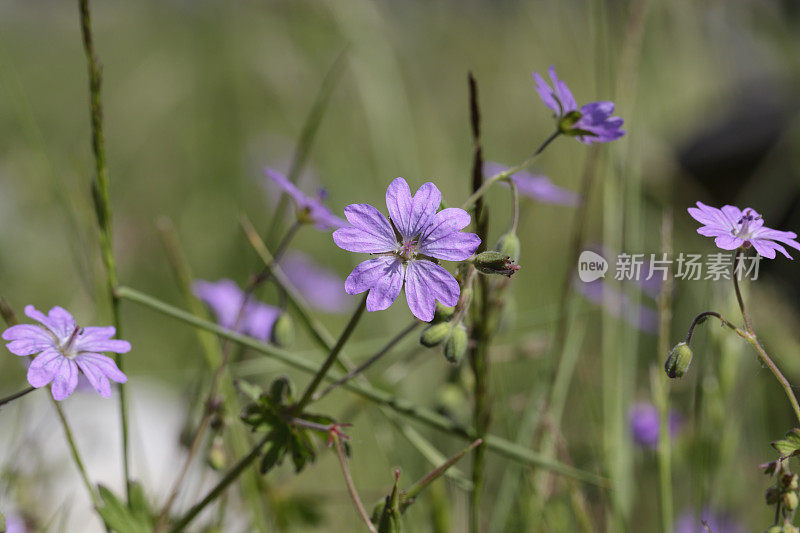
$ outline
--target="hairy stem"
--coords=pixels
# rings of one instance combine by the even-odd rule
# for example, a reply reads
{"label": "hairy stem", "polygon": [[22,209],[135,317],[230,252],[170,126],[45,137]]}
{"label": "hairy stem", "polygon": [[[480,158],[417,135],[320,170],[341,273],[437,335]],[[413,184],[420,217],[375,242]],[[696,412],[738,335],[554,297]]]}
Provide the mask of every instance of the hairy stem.
{"label": "hairy stem", "polygon": [[378,533],[374,525],[373,525],[365,508],[359,496],[353,481],[348,465],[344,447],[338,435],[332,434],[333,443],[336,449],[337,455],[343,474],[348,491],[359,516],[364,522],[371,533]]}

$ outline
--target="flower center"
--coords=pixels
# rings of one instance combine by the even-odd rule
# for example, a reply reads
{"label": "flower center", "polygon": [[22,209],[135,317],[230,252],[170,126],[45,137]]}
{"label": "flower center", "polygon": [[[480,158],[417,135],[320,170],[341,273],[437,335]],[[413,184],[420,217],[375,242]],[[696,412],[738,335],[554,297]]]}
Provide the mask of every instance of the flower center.
{"label": "flower center", "polygon": [[738,229],[734,228],[731,231],[733,235],[746,241],[749,241],[751,237],[751,233],[750,226],[753,222],[761,219],[761,215],[748,208],[743,213],[741,218],[737,222]]}
{"label": "flower center", "polygon": [[399,243],[396,252],[403,260],[407,261],[412,259],[416,256],[417,252],[417,241],[412,238],[405,238]]}
{"label": "flower center", "polygon": [[61,345],[59,349],[60,353],[65,357],[69,359],[74,359],[78,355],[74,347],[75,340],[83,333],[83,328],[76,326],[70,336]]}

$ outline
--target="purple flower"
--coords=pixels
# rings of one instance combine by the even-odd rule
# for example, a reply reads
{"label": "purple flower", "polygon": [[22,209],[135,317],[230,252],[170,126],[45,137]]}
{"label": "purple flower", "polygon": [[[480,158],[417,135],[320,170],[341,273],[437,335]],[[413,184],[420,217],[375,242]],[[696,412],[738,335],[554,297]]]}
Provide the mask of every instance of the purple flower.
{"label": "purple flower", "polygon": [[[628,414],[631,434],[635,442],[641,445],[651,448],[657,448],[660,430],[659,411],[654,405],[647,403],[637,403],[630,407]],[[680,423],[680,419],[676,413],[671,412],[669,418],[669,432],[671,437],[674,437]]]}
{"label": "purple flower", "polygon": [[[541,202],[559,205],[576,206],[581,203],[581,196],[573,191],[557,186],[547,177],[543,175],[533,175],[526,171],[519,171],[510,177],[516,186],[521,195],[534,199]],[[495,175],[508,169],[509,167],[493,162],[486,162],[483,169],[485,176]]]}
{"label": "purple flower", "polygon": [[54,399],[63,400],[74,391],[78,383],[79,372],[83,373],[96,391],[106,398],[110,397],[111,391],[109,379],[119,383],[124,383],[128,380],[112,360],[101,352],[127,353],[131,348],[130,342],[111,338],[117,333],[114,327],[78,327],[70,314],[60,306],[53,307],[46,316],[29,304],[24,313],[44,326],[26,324],[13,326],[3,331],[2,338],[9,342],[6,347],[17,356],[27,356],[38,354],[28,368],[27,379],[31,386],[38,388],[52,383],[51,393]]}
{"label": "purple flower", "polygon": [[765,227],[761,215],[751,208],[747,207],[743,210],[731,205],[725,205],[720,209],[708,206],[700,202],[696,202],[697,207],[688,208],[688,212],[694,219],[703,224],[696,232],[707,237],[715,237],[715,244],[720,248],[726,250],[733,250],[739,248],[748,249],[751,245],[761,256],[771,259],[775,258],[777,250],[788,258],[792,259],[781,243],[800,250],[800,244],[795,240],[797,236],[794,232],[780,231]]}
{"label": "purple flower", "polygon": [[470,223],[470,215],[460,208],[448,208],[438,212],[442,194],[435,185],[429,182],[422,185],[412,197],[407,181],[399,177],[392,181],[387,190],[386,201],[391,221],[373,206],[366,204],[353,204],[345,207],[345,216],[352,226],[339,229],[333,233],[334,242],[341,248],[353,252],[374,254],[378,256],[358,265],[345,280],[345,291],[351,295],[369,291],[366,303],[367,311],[385,310],[396,300],[405,281],[405,294],[411,312],[420,320],[429,321],[433,319],[436,299],[446,306],[456,306],[460,292],[459,284],[449,272],[437,264],[436,260],[464,261],[474,254],[481,240],[476,234],[460,232]]}
{"label": "purple flower", "polygon": [[325,312],[338,313],[347,309],[349,300],[342,287],[342,280],[340,276],[329,270],[317,264],[308,256],[300,252],[289,252],[280,262],[281,268],[290,282],[300,293],[308,303]]}
{"label": "purple flower", "polygon": [[675,533],[705,533],[710,530],[714,533],[743,533],[747,530],[729,516],[724,514],[714,513],[710,509],[706,508],[702,510],[699,517],[694,511],[684,511],[677,519],[675,525]]}
{"label": "purple flower", "polygon": [[553,66],[548,70],[553,83],[553,88],[535,71],[533,77],[536,83],[536,89],[545,105],[555,112],[557,121],[562,132],[567,134],[576,136],[579,141],[589,144],[613,141],[623,136],[626,132],[621,129],[623,122],[621,118],[612,116],[615,107],[613,102],[603,101],[586,104],[579,109],[571,92],[565,83],[557,77]]}
{"label": "purple flower", "polygon": [[[228,329],[234,329],[242,305],[245,301],[245,294],[234,281],[227,279],[222,279],[216,282],[198,280],[193,283],[192,288],[194,295],[201,300],[211,309],[220,325]],[[280,315],[280,309],[260,302],[251,297],[248,298],[236,331],[253,337],[266,342],[270,340],[274,323]]]}
{"label": "purple flower", "polygon": [[23,518],[15,515],[10,514],[5,516],[6,526],[5,533],[26,533],[28,530],[26,523]]}
{"label": "purple flower", "polygon": [[316,196],[309,196],[302,192],[284,175],[270,168],[265,168],[265,173],[280,189],[291,197],[296,206],[298,221],[312,223],[318,230],[325,231],[342,227],[347,225],[345,221],[335,215],[323,202],[327,196],[327,192],[321,187]]}

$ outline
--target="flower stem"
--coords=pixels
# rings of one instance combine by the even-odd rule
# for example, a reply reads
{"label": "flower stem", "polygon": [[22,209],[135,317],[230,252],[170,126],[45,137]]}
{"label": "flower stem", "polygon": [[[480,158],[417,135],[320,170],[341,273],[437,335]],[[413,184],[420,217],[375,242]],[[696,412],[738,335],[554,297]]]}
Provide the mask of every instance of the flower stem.
{"label": "flower stem", "polygon": [[690,344],[695,327],[699,324],[703,322],[709,317],[715,317],[725,326],[731,329],[741,336],[746,339],[746,333],[738,328],[719,313],[711,311],[707,311],[699,314],[695,317],[689,327],[685,341],[686,344]]}
{"label": "flower stem", "polygon": [[512,213],[512,219],[509,232],[513,234],[517,232],[520,214],[519,203],[519,196],[518,189],[516,185],[513,181],[509,181],[509,183],[512,199],[512,204],[513,208]]}
{"label": "flower stem", "polygon": [[172,527],[171,532],[177,532],[183,530],[203,509],[221,495],[230,484],[236,480],[239,476],[253,461],[259,457],[261,450],[264,446],[274,435],[268,433],[264,438],[255,445],[249,454],[241,459],[209,492],[200,502],[195,505]]}
{"label": "flower stem", "polygon": [[734,255],[734,266],[732,276],[737,299],[743,318],[747,332],[753,334],[752,323],[749,315],[746,310],[744,302],[741,293],[738,280],[738,265],[742,255],[742,250],[740,248],[735,250]]}
{"label": "flower stem", "polygon": [[367,295],[365,295],[359,305],[354,312],[344,330],[326,359],[313,377],[300,400],[294,408],[294,412],[301,413],[322,381],[326,376],[331,367],[336,361],[341,350],[350,337],[363,314],[366,309],[366,303]]}
{"label": "flower stem", "polygon": [[532,165],[548,145],[559,136],[561,132],[557,130],[547,138],[528,159],[516,166],[496,174],[485,180],[481,186],[465,201],[461,208],[467,210],[480,198],[484,195],[488,188],[498,181],[504,180],[516,173]]}
{"label": "flower stem", "polygon": [[347,373],[346,375],[330,384],[320,392],[314,395],[312,400],[317,401],[337,387],[345,383],[360,374],[385,355],[398,343],[421,324],[419,321],[415,320],[393,338],[380,350],[356,368]]}
{"label": "flower stem", "polygon": [[58,416],[63,429],[75,464],[78,469],[83,482],[89,494],[95,508],[101,507],[101,503],[87,472],[80,454],[77,448],[72,431],[61,406],[57,401],[51,398],[51,400]]}
{"label": "flower stem", "polygon": [[35,387],[29,386],[29,387],[8,396],[4,398],[0,398],[0,406],[2,406],[12,402],[17,399],[22,397],[35,390]]}
{"label": "flower stem", "polygon": [[374,525],[373,525],[365,508],[359,496],[351,476],[343,444],[337,434],[331,434],[348,491],[359,515],[366,525],[369,531],[373,533],[378,533]]}
{"label": "flower stem", "polygon": [[[94,48],[89,4],[89,0],[79,0],[81,28],[85,55],[87,62],[89,78],[91,127],[96,179],[93,185],[93,192],[96,215],[98,220],[101,253],[107,276],[107,284],[111,305],[113,322],[117,335],[121,335],[121,319],[118,299],[115,295],[118,279],[115,259],[113,254],[109,184],[104,141],[102,102],[101,98],[102,78],[100,64]],[[125,384],[119,384],[123,463],[126,493],[129,493],[131,481],[130,473],[129,440],[127,413],[127,397]],[[121,355],[115,354],[115,361],[121,372],[125,370]]]}
{"label": "flower stem", "polygon": [[[227,329],[217,324],[196,316],[129,287],[121,286],[116,291],[120,299],[134,302],[160,313],[174,318],[194,327],[205,330],[266,355],[291,367],[307,373],[318,373],[317,365],[289,352]],[[369,385],[351,380],[342,387],[373,402],[390,408],[398,413],[449,434],[471,441],[478,438],[471,430],[454,421],[427,408],[415,404]],[[484,443],[488,449],[514,461],[533,466],[545,468],[590,484],[607,487],[607,479],[596,474],[575,468],[555,460],[545,459],[525,446],[513,443],[503,438],[492,435],[486,435]],[[341,377],[334,374],[324,376],[326,380],[333,381]]]}

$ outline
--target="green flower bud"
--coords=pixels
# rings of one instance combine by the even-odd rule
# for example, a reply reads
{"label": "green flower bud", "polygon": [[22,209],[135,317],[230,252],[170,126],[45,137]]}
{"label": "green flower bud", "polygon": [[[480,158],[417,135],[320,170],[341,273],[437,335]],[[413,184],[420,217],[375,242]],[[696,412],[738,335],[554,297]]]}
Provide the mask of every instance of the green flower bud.
{"label": "green flower bud", "polygon": [[209,450],[207,460],[210,467],[219,472],[225,468],[227,461],[222,438],[218,436],[213,441]]}
{"label": "green flower bud", "polygon": [[778,503],[781,497],[781,490],[774,486],[770,486],[767,490],[765,494],[765,498],[767,505],[772,505]]}
{"label": "green flower bud", "polygon": [[790,511],[794,511],[798,505],[798,496],[796,492],[792,491],[783,494],[783,503],[784,507]]}
{"label": "green flower bud", "polygon": [[450,335],[446,341],[444,347],[444,352],[446,359],[450,362],[455,364],[459,363],[466,351],[468,343],[468,338],[466,328],[460,324],[453,328]]}
{"label": "green flower bud", "polygon": [[450,334],[452,326],[449,322],[444,322],[432,325],[424,329],[420,337],[420,342],[423,346],[430,347],[436,346],[446,341]]}
{"label": "green flower bud", "polygon": [[294,337],[294,330],[293,321],[287,312],[282,312],[274,323],[271,335],[272,342],[278,346],[288,346],[292,344]]}
{"label": "green flower bud", "polygon": [[781,476],[781,483],[786,490],[794,491],[798,490],[800,477],[796,474],[792,473],[788,473]]}
{"label": "green flower bud", "polygon": [[518,261],[520,253],[520,240],[516,233],[506,233],[500,237],[496,246],[496,250],[509,257],[514,261]]}
{"label": "green flower bud", "polygon": [[782,526],[778,525],[774,525],[765,530],[765,533],[783,533],[784,530]]}
{"label": "green flower bud", "polygon": [[674,347],[669,356],[665,364],[665,368],[667,375],[671,378],[680,378],[685,374],[689,367],[693,357],[693,353],[690,347],[685,342],[681,342]]}
{"label": "green flower bud", "polygon": [[561,133],[568,134],[573,134],[574,129],[574,125],[582,118],[582,112],[575,110],[573,110],[564,115],[560,120],[558,126]]}
{"label": "green flower bud", "polygon": [[475,257],[473,263],[478,270],[485,274],[496,274],[511,277],[521,267],[516,264],[512,258],[507,255],[497,251],[485,251]]}
{"label": "green flower bud", "polygon": [[440,322],[449,321],[455,313],[455,307],[446,306],[437,300],[435,310],[433,322]]}

